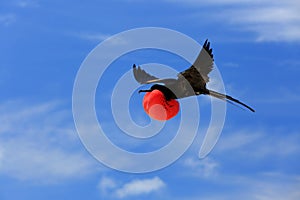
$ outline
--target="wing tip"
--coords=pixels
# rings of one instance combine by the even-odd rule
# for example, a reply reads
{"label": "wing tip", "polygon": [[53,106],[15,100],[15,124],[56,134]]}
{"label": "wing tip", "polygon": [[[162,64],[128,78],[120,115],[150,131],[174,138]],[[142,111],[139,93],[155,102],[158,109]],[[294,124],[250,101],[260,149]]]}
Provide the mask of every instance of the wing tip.
{"label": "wing tip", "polygon": [[203,47],[210,56],[212,59],[213,57],[214,56],[212,52],[212,48],[210,47],[210,43],[208,39],[206,39],[203,45]]}

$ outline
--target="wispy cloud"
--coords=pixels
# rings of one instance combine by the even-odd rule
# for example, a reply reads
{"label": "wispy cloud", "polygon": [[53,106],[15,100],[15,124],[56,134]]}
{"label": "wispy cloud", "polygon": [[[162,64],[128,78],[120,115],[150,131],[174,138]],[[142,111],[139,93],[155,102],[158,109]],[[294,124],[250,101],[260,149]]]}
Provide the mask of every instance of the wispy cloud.
{"label": "wispy cloud", "polygon": [[[300,137],[297,132],[292,132],[287,129],[262,129],[255,128],[248,130],[238,130],[224,133],[221,140],[218,143],[212,154],[203,160],[198,160],[192,157],[183,160],[183,165],[186,169],[184,174],[189,176],[192,180],[201,182],[206,181],[213,182],[219,194],[204,194],[200,196],[187,195],[184,199],[246,199],[269,200],[273,199],[277,200],[282,199],[294,200],[299,199],[300,194],[298,189],[300,185],[300,177],[296,166],[292,163],[297,163],[297,156],[300,152],[300,148],[298,144]],[[238,195],[235,191],[239,191]]]}
{"label": "wispy cloud", "polygon": [[183,161],[183,165],[189,169],[190,170],[187,170],[192,176],[197,177],[211,178],[215,177],[218,173],[218,171],[219,163],[218,163],[211,158],[207,157],[206,158],[201,160],[197,158],[193,157],[189,157]]}
{"label": "wispy cloud", "polygon": [[71,35],[77,36],[79,38],[90,41],[95,42],[100,42],[110,37],[112,35],[100,33],[94,33],[82,32],[80,33],[74,33]]}
{"label": "wispy cloud", "polygon": [[15,5],[23,8],[34,7],[38,7],[39,5],[39,1],[37,0],[19,0],[15,2]]}
{"label": "wispy cloud", "polygon": [[264,176],[261,180],[262,181],[256,181],[250,182],[252,186],[252,199],[263,200],[283,200],[281,199],[290,200],[296,200],[300,198],[300,193],[299,189],[300,185],[300,182],[297,177],[292,177],[286,176],[276,175],[272,177],[268,177]]}
{"label": "wispy cloud", "polygon": [[111,178],[107,177],[102,177],[98,185],[98,187],[103,195],[109,194],[107,193],[110,192],[117,187],[117,184],[115,180]]}
{"label": "wispy cloud", "polygon": [[227,0],[223,1],[221,0],[205,1],[207,2],[193,0],[183,1],[178,1],[168,0],[169,2],[178,3],[183,3],[187,6],[200,7],[204,7],[210,12],[205,12],[206,19],[221,21],[225,24],[234,28],[256,34],[255,39],[257,41],[290,41],[288,42],[296,41],[300,41],[300,18],[299,14],[300,4],[298,1],[291,0],[283,1],[269,1],[271,0],[262,1],[256,0],[252,1],[246,0],[247,1]]}
{"label": "wispy cloud", "polygon": [[0,25],[8,26],[9,25],[13,24],[16,20],[16,15],[14,14],[0,14]]}
{"label": "wispy cloud", "polygon": [[1,157],[0,161],[1,165],[0,173],[7,175],[20,180],[29,180],[41,183],[55,183],[66,179],[78,177],[79,178],[89,174],[92,170],[93,164],[87,157],[86,155],[82,153],[65,151],[64,149],[50,146],[45,147],[45,143],[38,144],[33,141],[31,142],[25,139],[9,139],[9,140],[0,140],[1,152]]}
{"label": "wispy cloud", "polygon": [[[219,142],[215,149],[215,151],[223,154],[227,154],[233,156],[233,151],[235,156],[247,156],[252,159],[272,159],[276,158],[279,159],[288,156],[292,156],[297,154],[300,152],[300,148],[297,141],[300,140],[299,134],[290,132],[287,130],[270,130],[266,131],[262,130],[244,130],[242,131],[237,131],[230,134],[224,134],[222,138]],[[272,135],[269,133],[272,132]],[[285,133],[289,132],[289,134]]]}
{"label": "wispy cloud", "polygon": [[[112,34],[103,33],[99,32],[91,32],[87,31],[77,32],[70,32],[70,31],[66,33],[67,35],[78,38],[82,40],[99,43],[105,40],[109,40],[106,42],[108,42],[112,45],[127,45],[130,41],[127,40],[129,39],[126,39],[119,35],[120,36],[115,36]],[[131,42],[133,42],[132,40]],[[113,36],[115,37],[112,37]]]}
{"label": "wispy cloud", "polygon": [[152,178],[146,179],[136,179],[123,184],[115,181],[113,178],[105,177],[103,177],[100,181],[98,186],[103,195],[109,195],[110,197],[119,198],[129,198],[131,197],[144,195],[152,193],[157,192],[166,186],[166,185],[158,176]]}
{"label": "wispy cloud", "polygon": [[221,152],[232,151],[237,151],[245,148],[250,144],[254,143],[258,140],[262,138],[263,136],[261,132],[257,131],[239,130],[241,131],[237,131],[229,135],[222,136],[222,141],[219,141],[217,148],[217,150]]}
{"label": "wispy cloud", "polygon": [[122,198],[130,196],[134,196],[151,193],[159,190],[165,186],[165,184],[159,177],[155,177],[151,179],[146,179],[134,180],[125,184],[120,188],[116,190],[116,193],[117,197]]}
{"label": "wispy cloud", "polygon": [[263,175],[262,176],[244,177],[222,177],[226,182],[226,190],[223,190],[220,188],[217,189],[218,192],[207,195],[196,196],[188,197],[183,198],[185,199],[194,200],[198,199],[221,200],[239,199],[250,200],[283,200],[281,199],[290,200],[298,200],[300,197],[299,186],[300,188],[300,182],[297,178],[288,176],[281,177],[277,176],[271,178]]}
{"label": "wispy cloud", "polygon": [[0,136],[0,173],[20,180],[33,181],[43,183],[54,183],[68,179],[83,177],[91,173],[95,172],[95,164],[88,154],[83,151],[78,150],[77,145],[78,143],[76,133],[69,120],[66,113],[58,102],[50,102],[41,104],[31,105],[26,104],[19,101],[13,101],[0,104],[0,119],[1,123]]}
{"label": "wispy cloud", "polygon": [[289,2],[284,3],[277,5],[271,4],[255,5],[251,8],[251,7],[244,6],[238,9],[228,9],[228,12],[225,11],[223,14],[227,19],[229,23],[237,26],[243,30],[247,31],[251,31],[257,34],[256,41],[300,41],[300,17],[298,13],[300,6],[296,4],[294,5]]}

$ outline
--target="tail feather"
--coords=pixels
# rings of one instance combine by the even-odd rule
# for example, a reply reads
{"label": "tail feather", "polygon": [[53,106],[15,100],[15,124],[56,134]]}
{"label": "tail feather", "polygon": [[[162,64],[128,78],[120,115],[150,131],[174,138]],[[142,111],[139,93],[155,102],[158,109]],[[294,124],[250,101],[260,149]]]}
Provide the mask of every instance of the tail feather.
{"label": "tail feather", "polygon": [[224,100],[229,100],[239,104],[249,109],[250,111],[255,112],[255,110],[249,106],[232,97],[224,94],[222,94],[211,90],[210,89],[208,94],[214,97]]}

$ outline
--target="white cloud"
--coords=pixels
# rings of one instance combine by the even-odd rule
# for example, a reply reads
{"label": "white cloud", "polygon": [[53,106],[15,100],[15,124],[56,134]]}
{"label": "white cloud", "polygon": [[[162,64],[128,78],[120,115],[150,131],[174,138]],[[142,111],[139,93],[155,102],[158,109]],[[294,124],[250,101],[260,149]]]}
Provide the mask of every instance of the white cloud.
{"label": "white cloud", "polygon": [[[300,197],[299,187],[300,185],[299,177],[293,175],[289,175],[282,173],[265,173],[267,174],[262,174],[245,177],[231,177],[236,181],[232,186],[239,188],[241,195],[239,199],[247,199],[251,200],[253,199],[260,200],[279,200],[283,199],[288,200],[298,200]],[[233,196],[236,194],[228,194]],[[228,180],[230,180],[228,176]]]}
{"label": "white cloud", "polygon": [[[126,39],[120,36],[113,36],[114,35],[104,33],[86,32],[67,32],[66,34],[71,36],[76,37],[80,39],[92,42],[98,42],[98,43],[103,41],[105,40],[109,40],[106,42],[108,42],[112,45],[127,45],[130,41],[128,41],[128,39]],[[133,41],[131,41],[131,42],[135,42]],[[112,35],[113,37],[112,39]]]}
{"label": "white cloud", "polygon": [[16,15],[12,14],[0,14],[0,24],[6,26],[10,25],[16,21]]}
{"label": "white cloud", "polygon": [[218,192],[212,193],[207,193],[195,195],[195,194],[186,195],[186,196],[178,198],[174,197],[171,199],[181,199],[194,200],[198,199],[217,200],[229,200],[233,199],[256,200],[298,200],[300,197],[300,193],[299,189],[300,185],[300,177],[296,175],[290,175],[283,173],[261,173],[248,175],[244,174],[242,175],[238,173],[231,173],[227,174],[225,170],[223,173],[219,173],[217,177],[213,179],[214,183],[212,187]]}
{"label": "white cloud", "polygon": [[75,177],[79,178],[89,174],[93,166],[92,162],[87,158],[85,154],[81,153],[68,152],[61,148],[49,147],[44,147],[45,143],[38,144],[34,142],[31,142],[25,139],[13,139],[9,140],[1,140],[0,144],[2,148],[2,153],[0,163],[0,173],[7,175],[20,180],[32,180],[36,182],[48,183],[52,183]]}
{"label": "white cloud", "polygon": [[32,7],[38,7],[39,5],[38,0],[19,0],[15,3],[17,7],[18,6],[23,8]]}
{"label": "white cloud", "polygon": [[183,165],[189,168],[188,173],[189,173],[193,176],[208,178],[210,178],[215,177],[218,173],[217,169],[218,171],[219,164],[211,158],[207,157],[204,159],[200,159],[202,160],[195,158],[191,157],[184,160]]}
{"label": "white cloud", "polygon": [[[300,14],[299,16],[300,5],[299,1],[292,0],[280,1],[273,1],[269,0],[263,1],[256,0],[252,1],[248,0],[244,1],[232,0],[221,0],[205,1],[207,2],[193,0],[183,1],[176,1],[168,0],[169,2],[185,4],[186,6],[201,7],[206,7],[204,8],[210,12],[205,12],[205,17],[209,19],[213,22],[215,20],[220,21],[221,19],[223,24],[227,24],[228,26],[237,28],[243,31],[252,32],[256,34],[256,41],[300,41]],[[202,9],[200,13],[203,13]],[[217,8],[222,8],[221,10]]]}
{"label": "white cloud", "polygon": [[0,104],[0,119],[1,123],[0,136],[0,173],[20,180],[33,181],[41,183],[53,183],[67,179],[83,177],[91,173],[95,172],[95,166],[93,161],[88,154],[77,149],[79,142],[77,138],[76,133],[68,116],[66,111],[61,109],[61,105],[57,102],[51,102],[29,106],[19,101],[13,101]]}
{"label": "white cloud", "polygon": [[218,151],[223,152],[233,150],[235,151],[244,148],[249,144],[250,144],[262,138],[262,133],[249,131],[243,130],[245,131],[239,131],[229,135],[230,136],[224,136],[225,134],[222,136],[222,141],[219,141],[217,148]]}
{"label": "white cloud", "polygon": [[288,183],[286,182],[282,182],[258,181],[252,184],[255,184],[253,191],[252,197],[253,199],[262,200],[283,200],[281,199],[290,200],[296,200],[300,199],[300,192],[299,190],[300,186],[300,182],[295,182],[297,181],[291,180],[293,181]]}
{"label": "white cloud", "polygon": [[216,193],[210,195],[191,198],[183,198],[186,199],[197,199],[220,200],[229,200],[233,199],[254,200],[299,200],[300,196],[299,188],[300,184],[298,183],[284,183],[265,181],[263,180],[263,176],[260,181],[251,181],[247,183],[249,184],[241,183],[231,186],[234,188],[228,188],[228,192],[220,191]]}
{"label": "white cloud", "polygon": [[273,4],[257,6],[253,7],[255,8],[244,7],[237,9],[230,9],[226,10],[221,14],[227,19],[228,23],[236,26],[246,31],[251,31],[257,34],[256,41],[300,41],[300,16],[298,15],[298,11],[300,7],[283,3],[283,5],[274,6]]}
{"label": "white cloud", "polygon": [[183,170],[184,175],[190,175],[189,178],[202,184],[208,184],[213,183],[212,187],[219,192],[210,194],[206,193],[202,194],[196,193],[179,198],[181,199],[201,199],[218,200],[222,199],[269,200],[279,200],[281,199],[294,200],[300,199],[300,194],[299,190],[300,184],[300,178],[297,169],[297,157],[300,152],[300,145],[299,147],[300,135],[296,132],[289,132],[288,129],[271,129],[267,130],[254,128],[248,130],[226,131],[222,136],[211,155],[202,160],[192,157],[183,160],[183,165],[187,168]]}
{"label": "white cloud", "polygon": [[297,141],[300,140],[299,134],[291,132],[287,134],[285,131],[275,130],[264,131],[264,130],[259,131],[251,130],[244,130],[242,131],[236,131],[229,134],[224,134],[215,149],[216,152],[224,154],[228,154],[238,156],[244,156],[246,155],[254,159],[280,158],[287,156],[297,155],[300,151],[300,148]]}
{"label": "white cloud", "polygon": [[135,179],[126,183],[122,183],[121,181],[117,181],[114,179],[110,177],[106,176],[102,177],[98,185],[98,187],[100,190],[102,196],[108,198],[116,199],[116,198],[120,199],[125,198],[130,198],[134,196],[139,196],[157,192],[161,190],[162,188],[166,186],[166,184],[158,177],[157,176],[152,178],[146,179]]}
{"label": "white cloud", "polygon": [[84,32],[86,33],[80,33],[72,34],[82,39],[91,41],[96,42],[100,42],[110,37],[112,35],[100,33],[88,33]]}
{"label": "white cloud", "polygon": [[111,191],[117,187],[117,184],[115,180],[111,178],[107,177],[102,177],[102,178],[99,183],[98,186],[102,193],[103,194],[105,195],[106,194],[110,191]]}
{"label": "white cloud", "polygon": [[115,191],[117,197],[119,198],[123,198],[131,196],[135,196],[139,195],[146,194],[153,192],[158,191],[164,187],[166,185],[165,184],[159,177],[155,177],[151,179],[146,179],[134,180],[125,184],[120,188]]}

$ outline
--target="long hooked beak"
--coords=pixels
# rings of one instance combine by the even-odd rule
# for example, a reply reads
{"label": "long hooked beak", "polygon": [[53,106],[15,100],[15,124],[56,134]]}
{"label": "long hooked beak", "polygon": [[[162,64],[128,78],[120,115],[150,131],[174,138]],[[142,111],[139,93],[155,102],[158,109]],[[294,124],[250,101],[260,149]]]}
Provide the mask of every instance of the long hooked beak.
{"label": "long hooked beak", "polygon": [[139,90],[138,93],[145,92],[151,92],[153,90]]}

